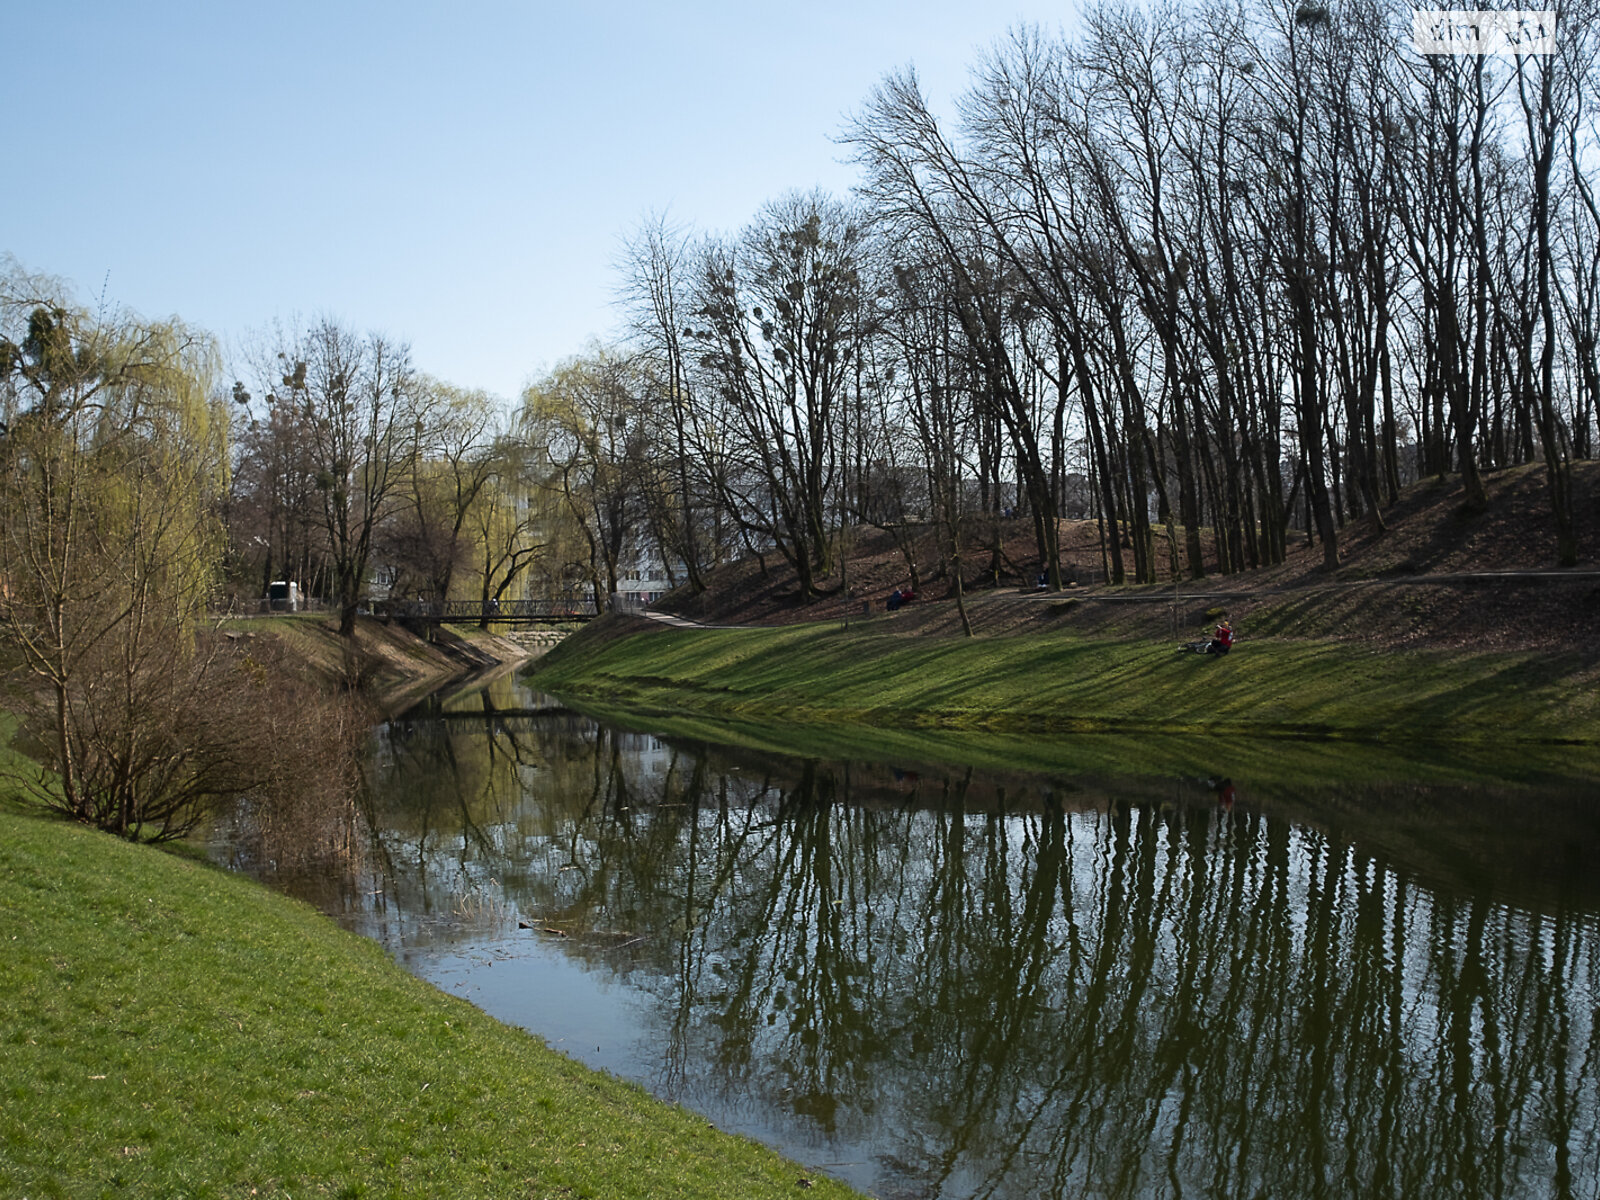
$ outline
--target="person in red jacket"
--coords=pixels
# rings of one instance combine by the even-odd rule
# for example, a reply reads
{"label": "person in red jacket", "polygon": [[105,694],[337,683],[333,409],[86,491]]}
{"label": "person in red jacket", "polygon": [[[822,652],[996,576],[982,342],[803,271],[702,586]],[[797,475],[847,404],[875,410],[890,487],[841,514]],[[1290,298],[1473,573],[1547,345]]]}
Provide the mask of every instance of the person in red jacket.
{"label": "person in red jacket", "polygon": [[1214,635],[1207,648],[1205,653],[1220,655],[1227,654],[1231,649],[1234,639],[1234,634],[1230,621],[1225,618],[1217,627]]}

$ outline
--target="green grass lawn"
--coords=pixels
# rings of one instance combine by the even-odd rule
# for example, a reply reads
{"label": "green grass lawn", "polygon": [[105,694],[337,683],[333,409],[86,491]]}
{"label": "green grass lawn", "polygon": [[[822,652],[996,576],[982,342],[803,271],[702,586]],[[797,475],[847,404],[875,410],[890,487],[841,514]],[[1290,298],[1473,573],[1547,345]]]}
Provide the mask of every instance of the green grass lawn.
{"label": "green grass lawn", "polygon": [[718,630],[655,629],[620,637],[573,638],[537,664],[533,682],[551,692],[598,698],[615,705],[714,713],[725,717],[892,726],[935,725],[953,729],[1129,731],[1248,736],[1330,736],[1394,742],[1569,743],[1593,745],[1600,736],[1595,669],[1550,655],[1519,653],[1456,655],[1437,652],[1384,652],[1329,642],[1252,639],[1224,659],[1180,653],[1168,642],[1094,638],[1063,632],[992,638],[908,638],[876,630],[820,625]]}
{"label": "green grass lawn", "polygon": [[[402,971],[375,944],[342,931],[309,908],[206,865],[36,815],[13,799],[0,806],[0,1063],[0,1194],[9,1197],[558,1197],[793,1197],[805,1170],[634,1087],[592,1072]],[[845,1187],[817,1177],[811,1196],[853,1196]]]}

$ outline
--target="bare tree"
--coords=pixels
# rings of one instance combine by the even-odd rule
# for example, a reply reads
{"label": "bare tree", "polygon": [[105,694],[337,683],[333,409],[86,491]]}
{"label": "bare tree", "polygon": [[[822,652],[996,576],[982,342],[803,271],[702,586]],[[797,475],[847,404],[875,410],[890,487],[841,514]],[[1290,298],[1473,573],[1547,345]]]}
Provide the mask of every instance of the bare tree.
{"label": "bare tree", "polygon": [[695,483],[694,446],[706,442],[705,430],[696,429],[700,411],[695,403],[693,375],[689,369],[688,275],[691,268],[691,251],[685,235],[669,225],[663,215],[646,220],[625,247],[623,297],[633,331],[653,368],[649,373],[656,399],[668,416],[669,435],[658,438],[656,459],[664,476],[672,481],[671,489],[651,488],[651,499],[671,497],[676,503],[655,503],[651,509],[669,569],[674,556],[682,562],[691,588],[696,592],[704,591],[699,513],[710,500]]}
{"label": "bare tree", "polygon": [[914,443],[923,465],[934,526],[938,532],[941,552],[949,564],[951,587],[965,635],[974,635],[965,600],[963,550],[971,513],[967,490],[972,479],[973,435],[977,412],[971,393],[978,386],[968,357],[959,352],[959,343],[965,334],[955,298],[949,294],[953,282],[934,266],[916,266],[918,241],[901,242],[907,261],[896,268],[891,314],[884,325],[895,346],[903,380],[904,418],[916,437]]}
{"label": "bare tree", "polygon": [[323,592],[327,575],[326,541],[311,439],[310,420],[303,407],[271,397],[258,411],[242,382],[236,381],[231,394],[236,406],[234,426],[234,467],[224,516],[228,531],[230,572],[239,586],[249,585],[251,598],[266,597],[270,583],[278,577],[298,581],[308,594]]}
{"label": "bare tree", "polygon": [[776,547],[797,571],[802,599],[819,594],[819,579],[831,571],[831,496],[838,480],[840,427],[849,406],[859,402],[857,369],[868,333],[861,272],[864,228],[847,207],[820,194],[794,195],[768,206],[736,244],[707,246],[696,273],[695,339],[698,343],[702,393],[709,389],[724,398],[725,430],[741,475],[724,478],[724,487],[739,494],[738,519]]}
{"label": "bare tree", "polygon": [[419,414],[415,374],[410,363],[409,348],[378,334],[358,335],[326,317],[306,332],[288,338],[276,357],[281,374],[271,383],[276,401],[297,406],[307,423],[331,571],[333,598],[340,614],[340,634],[352,637],[358,608],[366,594],[375,538],[406,480],[416,448],[415,423]]}
{"label": "bare tree", "polygon": [[1596,70],[1597,44],[1593,23],[1597,14],[1592,2],[1561,5],[1554,10],[1557,30],[1556,52],[1546,55],[1519,55],[1516,60],[1516,88],[1524,119],[1526,165],[1528,169],[1535,266],[1533,282],[1539,317],[1539,357],[1532,383],[1534,404],[1556,531],[1558,564],[1575,566],[1579,555],[1571,487],[1572,435],[1557,407],[1555,373],[1557,346],[1564,332],[1556,321],[1555,308],[1558,286],[1555,237],[1555,177],[1562,150],[1571,143],[1582,109],[1585,87],[1591,83]]}

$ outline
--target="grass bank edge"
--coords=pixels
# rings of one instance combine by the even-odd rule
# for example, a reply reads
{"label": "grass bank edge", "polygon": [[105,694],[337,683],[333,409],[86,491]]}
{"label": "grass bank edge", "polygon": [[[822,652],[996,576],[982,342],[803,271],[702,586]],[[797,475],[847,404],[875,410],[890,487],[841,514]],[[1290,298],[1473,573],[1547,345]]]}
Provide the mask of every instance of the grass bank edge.
{"label": "grass bank edge", "polygon": [[1600,705],[1595,666],[1556,655],[1524,652],[1453,654],[1431,651],[1382,652],[1325,641],[1255,640],[1223,660],[1180,654],[1167,643],[1085,638],[1063,631],[993,639],[914,639],[829,625],[713,630],[641,628],[636,624],[576,636],[532,666],[532,682],[547,691],[632,709],[693,710],[731,720],[770,720],[1015,733],[1104,733],[1340,739],[1375,743],[1569,748],[1588,761],[1600,746]]}
{"label": "grass bank edge", "polygon": [[568,708],[620,728],[684,742],[791,758],[891,764],[904,770],[965,768],[1074,783],[1150,780],[1188,780],[1227,777],[1246,783],[1259,794],[1298,792],[1309,779],[1333,786],[1410,783],[1424,786],[1491,783],[1537,790],[1600,781],[1600,745],[1520,742],[1510,754],[1505,747],[1479,743],[1369,742],[1353,737],[1309,737],[1219,738],[1216,732],[1065,730],[1029,731],[979,730],[899,722],[803,721],[724,715],[706,710],[557,693]]}
{"label": "grass bank edge", "polygon": [[[47,1196],[121,1191],[146,1196],[275,1195],[306,1189],[340,1195],[791,1196],[806,1171],[753,1142],[712,1129],[702,1117],[650,1098],[642,1089],[588,1069],[405,972],[371,942],[341,930],[308,907],[204,863],[116,839],[39,813],[13,801],[0,807],[1,998],[7,1070],[0,1113],[0,1194]],[[845,1186],[817,1176],[814,1195],[854,1196]]]}

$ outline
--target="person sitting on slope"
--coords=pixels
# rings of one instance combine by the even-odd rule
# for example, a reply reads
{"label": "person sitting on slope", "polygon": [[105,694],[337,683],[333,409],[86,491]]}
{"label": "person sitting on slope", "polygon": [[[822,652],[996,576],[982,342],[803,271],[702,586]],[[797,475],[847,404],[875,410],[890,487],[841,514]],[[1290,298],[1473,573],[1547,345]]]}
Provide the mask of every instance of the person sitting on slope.
{"label": "person sitting on slope", "polygon": [[1224,655],[1230,651],[1234,640],[1234,633],[1230,621],[1225,617],[1217,627],[1214,635],[1204,652],[1209,654]]}

